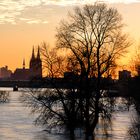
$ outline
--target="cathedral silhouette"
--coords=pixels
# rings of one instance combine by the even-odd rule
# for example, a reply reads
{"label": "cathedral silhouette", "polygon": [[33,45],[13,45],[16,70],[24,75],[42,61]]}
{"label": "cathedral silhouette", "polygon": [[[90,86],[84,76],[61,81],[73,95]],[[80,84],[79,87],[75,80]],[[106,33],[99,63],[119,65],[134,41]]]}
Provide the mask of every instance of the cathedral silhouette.
{"label": "cathedral silhouette", "polygon": [[34,78],[42,78],[42,61],[40,55],[40,48],[38,47],[37,55],[35,57],[34,46],[32,50],[32,55],[30,61],[28,70],[26,67],[25,69],[25,60],[23,60],[23,68],[17,68],[11,76],[11,80],[30,80]]}

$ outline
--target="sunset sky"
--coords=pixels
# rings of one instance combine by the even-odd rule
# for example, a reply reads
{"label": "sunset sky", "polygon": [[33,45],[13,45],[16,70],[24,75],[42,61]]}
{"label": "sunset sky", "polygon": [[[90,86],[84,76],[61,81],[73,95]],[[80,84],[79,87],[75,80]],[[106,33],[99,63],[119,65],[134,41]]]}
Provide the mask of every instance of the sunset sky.
{"label": "sunset sky", "polygon": [[[96,1],[92,0],[0,0],[0,67],[7,65],[13,70],[17,67],[22,67],[22,62],[25,57],[26,67],[28,67],[29,60],[31,56],[32,47],[33,45],[37,46],[39,44],[44,41],[48,43],[52,46],[56,45],[55,44],[55,37],[56,29],[59,25],[60,20],[66,18],[68,11],[70,11],[76,6],[81,6],[86,3],[92,4]],[[130,38],[133,40],[134,44],[130,50],[134,50],[135,44],[140,44],[140,0],[105,0],[104,2],[108,3],[108,5],[117,8],[120,14],[122,15],[124,22],[127,26],[123,29],[130,34]]]}

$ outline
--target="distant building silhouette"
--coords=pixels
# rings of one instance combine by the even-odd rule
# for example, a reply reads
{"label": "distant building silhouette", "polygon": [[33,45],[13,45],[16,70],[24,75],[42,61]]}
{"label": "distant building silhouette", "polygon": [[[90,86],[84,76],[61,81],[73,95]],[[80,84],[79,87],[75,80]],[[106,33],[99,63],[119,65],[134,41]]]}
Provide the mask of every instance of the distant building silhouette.
{"label": "distant building silhouette", "polygon": [[32,54],[29,65],[29,69],[25,68],[25,60],[23,60],[23,68],[17,68],[11,76],[11,79],[14,80],[29,80],[35,78],[42,78],[42,61],[40,57],[40,49],[38,46],[38,50],[37,55],[35,58],[34,48],[33,46],[32,53]]}
{"label": "distant building silhouette", "polygon": [[34,51],[34,47],[32,51],[32,56],[30,62],[30,73],[31,71],[30,76],[33,77],[42,77],[42,62],[40,56],[40,50],[38,46],[38,48],[37,57],[35,57]]}
{"label": "distant building silhouette", "polygon": [[127,80],[131,78],[131,72],[126,70],[122,70],[124,71],[119,71],[119,80],[123,81]]}
{"label": "distant building silhouette", "polygon": [[71,79],[72,80],[80,77],[73,72],[64,72],[64,78],[70,80]]}
{"label": "distant building silhouette", "polygon": [[8,66],[4,66],[6,67],[1,67],[0,70],[0,79],[7,79],[11,77],[12,71],[10,70],[8,70]]}

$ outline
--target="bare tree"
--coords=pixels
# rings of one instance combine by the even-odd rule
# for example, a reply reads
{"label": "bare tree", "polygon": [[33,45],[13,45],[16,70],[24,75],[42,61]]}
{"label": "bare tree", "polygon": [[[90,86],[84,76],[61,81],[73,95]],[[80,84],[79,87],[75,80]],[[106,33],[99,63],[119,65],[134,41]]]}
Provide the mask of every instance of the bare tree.
{"label": "bare tree", "polygon": [[32,88],[22,94],[21,98],[21,102],[22,101],[31,109],[32,113],[37,113],[38,115],[35,122],[36,124],[45,126],[49,133],[53,129],[57,130],[58,128],[58,132],[62,129],[62,130],[66,130],[62,128],[65,128],[70,132],[70,136],[74,136],[74,130],[80,123],[78,114],[79,110],[77,103],[78,105],[78,100],[76,100],[77,96],[77,92],[75,90],[69,89],[58,89],[60,88],[49,89],[45,90],[45,89]]}
{"label": "bare tree", "polygon": [[43,83],[44,85],[49,84],[51,88],[44,89],[40,88],[33,88],[27,89],[27,91],[22,94],[21,99],[31,110],[32,113],[38,113],[38,117],[36,119],[36,124],[42,125],[46,127],[46,128],[50,133],[52,128],[57,128],[61,129],[61,127],[64,128],[70,132],[70,137],[71,135],[73,139],[75,128],[82,124],[82,122],[80,118],[80,112],[78,96],[79,96],[79,91],[74,88],[64,89],[57,86],[57,82],[63,78],[60,78],[64,72],[65,66],[63,58],[57,55],[57,50],[56,48],[50,49],[48,45],[45,44],[47,43],[43,43],[40,47],[42,60],[43,60],[43,68],[47,73],[47,77],[45,77],[43,81],[41,86],[44,87]]}
{"label": "bare tree", "polygon": [[60,55],[58,56],[57,50],[56,48],[50,49],[49,45],[47,45],[44,41],[40,46],[42,59],[43,67],[43,71],[47,77],[54,78],[62,77],[63,76],[64,68],[64,58],[61,56]]}
{"label": "bare tree", "polygon": [[[99,117],[104,119],[104,125],[110,121],[113,100],[109,99],[105,99],[104,97],[108,96],[108,93],[104,93],[103,84],[102,78],[109,75],[112,70],[116,65],[116,61],[126,50],[126,49],[130,44],[128,40],[126,35],[122,33],[122,28],[123,26],[121,17],[117,10],[112,8],[108,8],[105,4],[99,4],[97,3],[93,5],[86,5],[82,8],[76,8],[73,14],[71,12],[69,15],[69,21],[62,21],[59,28],[58,28],[56,36],[57,40],[57,49],[55,48],[53,50],[49,50],[49,46],[45,44],[46,43],[41,44],[41,49],[44,69],[48,77],[49,83],[53,85],[54,89],[41,90],[37,91],[40,89],[33,90],[23,95],[22,100],[31,108],[33,112],[39,112],[39,116],[35,122],[51,128],[55,126],[61,126],[64,124],[68,129],[73,136],[76,127],[81,127],[86,129],[86,133],[87,139],[91,136],[93,136],[94,131],[98,122],[99,122]],[[64,47],[68,52],[67,59],[67,70],[75,73],[73,74],[78,75],[78,79],[72,79],[78,83],[76,88],[72,87],[66,90],[58,88],[56,87],[54,79],[60,77],[66,69],[65,62],[63,58],[58,55],[57,50]]]}
{"label": "bare tree", "polygon": [[[93,5],[86,5],[82,8],[75,8],[74,13],[69,13],[68,21],[62,20],[59,27],[57,30],[56,39],[57,37],[57,48],[64,48],[68,49],[71,53],[71,64],[76,64],[74,70],[77,66],[77,71],[80,76],[82,82],[84,86],[80,87],[81,91],[81,96],[85,97],[81,101],[84,106],[84,109],[82,108],[85,119],[86,132],[88,136],[93,134],[95,128],[98,122],[99,116],[101,112],[101,108],[100,99],[102,97],[101,90],[101,78],[114,66],[115,62],[126,50],[130,45],[129,41],[127,39],[127,35],[122,33],[122,28],[123,26],[121,17],[117,10],[113,8],[109,8],[104,4],[100,4],[96,3]],[[90,78],[94,75],[97,79],[96,83],[94,86],[94,90],[89,87],[91,87]]]}
{"label": "bare tree", "polygon": [[140,43],[135,49],[135,53],[133,54],[131,59],[130,64],[131,69],[135,76],[137,75],[138,77],[140,74]]}
{"label": "bare tree", "polygon": [[133,73],[134,77],[130,79],[128,83],[129,91],[129,96],[131,97],[130,100],[128,100],[129,105],[134,105],[134,106],[136,110],[136,114],[133,116],[132,117],[132,125],[129,130],[128,133],[130,137],[130,139],[139,140],[140,138],[140,86],[139,88],[140,82],[140,45],[138,45],[135,49],[135,53],[132,57],[131,61],[130,62],[130,66],[131,70]]}

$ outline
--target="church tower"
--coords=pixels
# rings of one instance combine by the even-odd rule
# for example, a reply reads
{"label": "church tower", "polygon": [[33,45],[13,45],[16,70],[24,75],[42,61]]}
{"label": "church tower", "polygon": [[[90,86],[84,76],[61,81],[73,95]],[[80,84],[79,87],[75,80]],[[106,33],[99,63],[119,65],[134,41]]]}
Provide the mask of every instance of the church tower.
{"label": "church tower", "polygon": [[33,46],[31,61],[30,59],[30,64],[31,78],[38,77],[38,78],[42,78],[42,63],[40,55],[40,49],[38,45],[38,48],[37,55],[35,58],[34,48]]}
{"label": "church tower", "polygon": [[38,50],[36,60],[37,67],[36,71],[37,69],[36,74],[39,76],[37,77],[42,77],[42,63],[40,55],[40,49],[38,45]]}
{"label": "church tower", "polygon": [[33,69],[33,68],[35,64],[35,58],[34,49],[34,45],[32,51],[32,56],[30,60],[30,64],[29,68],[32,69]]}

